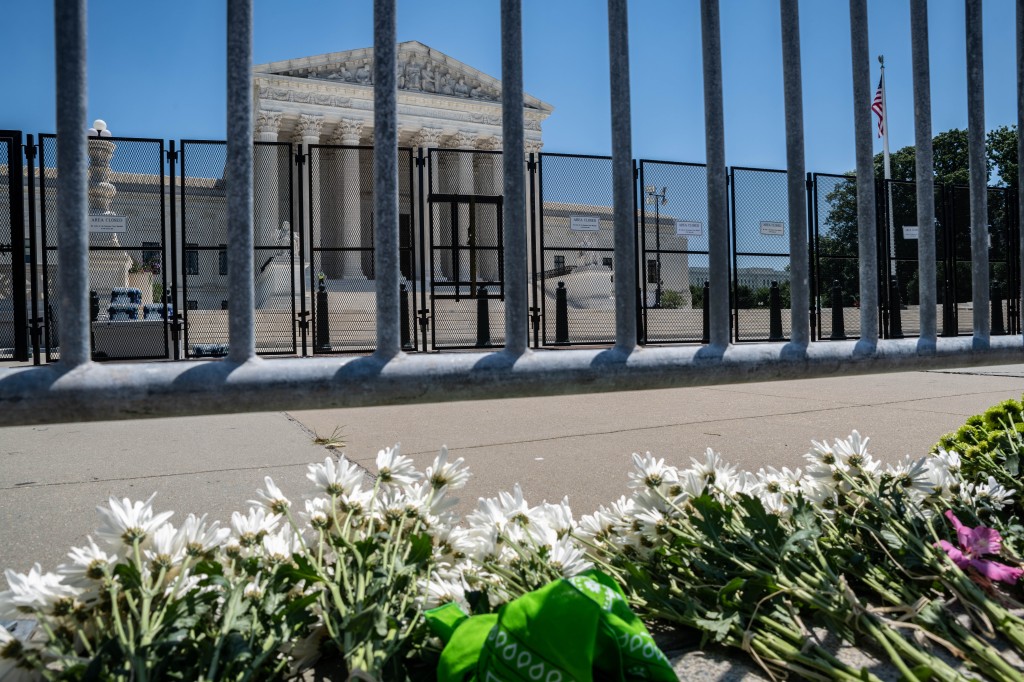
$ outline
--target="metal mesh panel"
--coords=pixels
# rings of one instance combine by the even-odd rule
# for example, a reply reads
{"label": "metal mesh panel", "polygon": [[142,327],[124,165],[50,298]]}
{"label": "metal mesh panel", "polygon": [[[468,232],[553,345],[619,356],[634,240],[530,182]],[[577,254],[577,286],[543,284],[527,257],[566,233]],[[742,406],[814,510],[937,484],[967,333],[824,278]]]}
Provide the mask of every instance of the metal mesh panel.
{"label": "metal mesh panel", "polygon": [[564,155],[542,153],[539,160],[540,194],[540,274],[543,345],[561,342],[556,337],[556,303],[559,284],[564,283],[567,301],[568,344],[615,343],[614,243],[612,183],[612,162],[610,157]]}
{"label": "metal mesh panel", "polygon": [[[227,222],[226,189],[224,171],[227,150],[225,142],[184,140],[181,144],[181,276],[180,302],[183,308],[185,356],[205,357],[226,355],[229,337],[228,325]],[[255,297],[254,333],[256,351],[260,354],[288,354],[296,352],[296,307],[297,277],[301,276],[302,264],[299,258],[292,205],[291,167],[293,147],[287,143],[256,142],[254,148],[254,189],[253,202]]]}
{"label": "metal mesh panel", "polygon": [[[164,264],[169,262],[165,239],[164,203],[165,199],[164,150],[162,140],[111,137],[89,139],[89,194],[90,214],[125,218],[122,225],[110,219],[110,231],[89,231],[89,290],[97,295],[92,312],[91,334],[94,359],[154,359],[170,357],[169,329],[163,304],[169,281]],[[59,246],[56,206],[57,154],[56,137],[42,134],[39,154],[42,233],[43,237],[44,335],[47,362],[59,358],[60,322],[58,318],[57,257]]]}
{"label": "metal mesh panel", "polygon": [[[374,227],[373,148],[333,145],[311,145],[303,189],[310,216],[309,240],[311,257],[311,268],[306,286],[312,293],[314,352],[319,353],[374,350],[376,345],[376,283],[374,277]],[[400,270],[409,298],[410,343],[416,344],[413,321],[418,274],[414,256],[414,201],[412,177],[413,160],[411,148],[399,150],[399,252]],[[325,292],[317,296],[321,273]],[[326,312],[315,309],[325,300]]]}
{"label": "metal mesh panel", "polygon": [[16,164],[20,165],[20,151],[13,138],[0,136],[0,168],[4,169],[0,179],[0,359],[14,359],[16,329],[14,315],[16,298],[15,291],[17,284],[13,273],[14,259],[12,233],[16,200],[11,192],[20,192],[22,188],[15,186],[12,167]]}
{"label": "metal mesh panel", "polygon": [[[502,202],[503,178],[502,156],[500,152],[432,148],[429,152],[429,229],[430,239],[428,272],[432,314],[432,344],[435,349],[483,347],[501,347],[504,343],[504,283]],[[480,302],[486,298],[486,311]]]}
{"label": "metal mesh panel", "polygon": [[647,343],[668,342],[700,342],[703,335],[703,284],[710,279],[709,272],[707,214],[707,173],[704,165],[642,160],[640,164],[641,238],[641,282]]}
{"label": "metal mesh panel", "polygon": [[[789,284],[790,280],[789,219],[787,176],[785,171],[741,168],[732,168],[731,173],[731,195],[733,230],[733,276],[732,303],[734,311],[734,331],[736,341],[762,341],[771,339],[769,301],[772,282],[778,284],[782,310],[788,311],[790,307]],[[788,339],[791,317],[787,311],[782,313],[782,337],[770,340]]]}
{"label": "metal mesh panel", "polygon": [[818,339],[828,340],[838,332],[833,325],[833,292],[838,290],[841,300],[845,337],[858,338],[860,333],[858,232],[856,205],[856,181],[853,176],[814,174],[812,188],[812,222],[814,230],[813,248],[815,252],[814,283],[812,288],[813,308],[816,312]]}

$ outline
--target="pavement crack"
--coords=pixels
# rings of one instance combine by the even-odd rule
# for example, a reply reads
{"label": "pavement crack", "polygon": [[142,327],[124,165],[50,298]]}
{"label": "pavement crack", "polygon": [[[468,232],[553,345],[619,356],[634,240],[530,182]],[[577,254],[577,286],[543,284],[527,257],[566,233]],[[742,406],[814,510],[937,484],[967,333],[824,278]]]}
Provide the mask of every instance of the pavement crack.
{"label": "pavement crack", "polygon": [[20,490],[36,488],[75,485],[94,483],[128,481],[168,478],[197,475],[259,470],[264,469],[281,469],[300,466],[305,467],[308,463],[291,463],[287,464],[261,465],[250,467],[241,467],[182,472],[151,474],[136,476],[101,478],[94,478],[87,480],[66,481],[43,483],[17,484],[5,487],[0,487],[0,491],[13,490]]}

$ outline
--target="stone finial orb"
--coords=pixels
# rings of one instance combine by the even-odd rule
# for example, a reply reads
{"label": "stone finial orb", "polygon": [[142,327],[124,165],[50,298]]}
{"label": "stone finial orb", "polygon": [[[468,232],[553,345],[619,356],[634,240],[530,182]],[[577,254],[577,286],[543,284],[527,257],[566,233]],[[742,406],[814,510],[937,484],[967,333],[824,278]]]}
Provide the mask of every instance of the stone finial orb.
{"label": "stone finial orb", "polygon": [[107,123],[101,119],[96,119],[93,124],[93,128],[101,132],[107,129]]}

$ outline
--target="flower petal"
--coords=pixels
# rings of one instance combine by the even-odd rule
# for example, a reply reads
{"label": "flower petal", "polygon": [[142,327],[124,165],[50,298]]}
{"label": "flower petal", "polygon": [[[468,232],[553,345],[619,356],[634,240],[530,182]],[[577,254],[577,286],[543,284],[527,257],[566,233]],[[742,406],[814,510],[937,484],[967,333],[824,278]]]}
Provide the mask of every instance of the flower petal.
{"label": "flower petal", "polygon": [[968,560],[961,551],[950,543],[942,539],[938,544],[947,554],[952,561],[959,567],[963,569],[967,566]]}
{"label": "flower petal", "polygon": [[1013,584],[1017,582],[1024,573],[1024,569],[1012,567],[1007,565],[992,561],[977,559],[972,559],[967,563],[973,568],[983,575],[991,580],[995,580]]}

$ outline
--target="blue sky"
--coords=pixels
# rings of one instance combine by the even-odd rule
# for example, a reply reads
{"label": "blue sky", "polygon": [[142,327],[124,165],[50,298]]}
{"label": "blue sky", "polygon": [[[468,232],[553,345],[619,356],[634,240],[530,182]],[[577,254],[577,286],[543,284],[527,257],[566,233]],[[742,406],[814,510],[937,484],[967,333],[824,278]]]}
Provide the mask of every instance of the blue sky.
{"label": "blue sky", "polygon": [[[178,0],[167,4],[134,0],[92,0],[89,12],[89,116],[105,118],[116,135],[165,138],[222,138],[224,134],[225,2],[210,0]],[[600,0],[524,0],[525,90],[556,107],[544,130],[545,151],[602,154],[610,151],[606,3]],[[639,158],[702,162],[704,157],[699,0],[634,0],[630,4],[631,75],[634,155]],[[781,168],[785,165],[779,10],[775,0],[721,0],[727,156],[729,165]],[[807,170],[839,173],[854,166],[848,3],[843,0],[803,0],[801,7]],[[255,0],[255,62],[261,63],[372,45],[372,0]],[[8,55],[17,55],[17,62],[5,73],[0,104],[0,127],[41,133],[54,131],[54,71],[52,3],[40,0],[4,3]],[[399,0],[398,40],[417,40],[500,79],[499,0]],[[966,126],[966,80],[963,0],[934,0],[929,4],[934,132]],[[909,3],[905,0],[869,0],[871,53],[886,55],[888,103],[892,150],[913,143]],[[1010,0],[989,0],[984,8],[986,124],[989,128],[1016,123],[1014,5]],[[873,91],[879,71],[873,60]]]}

